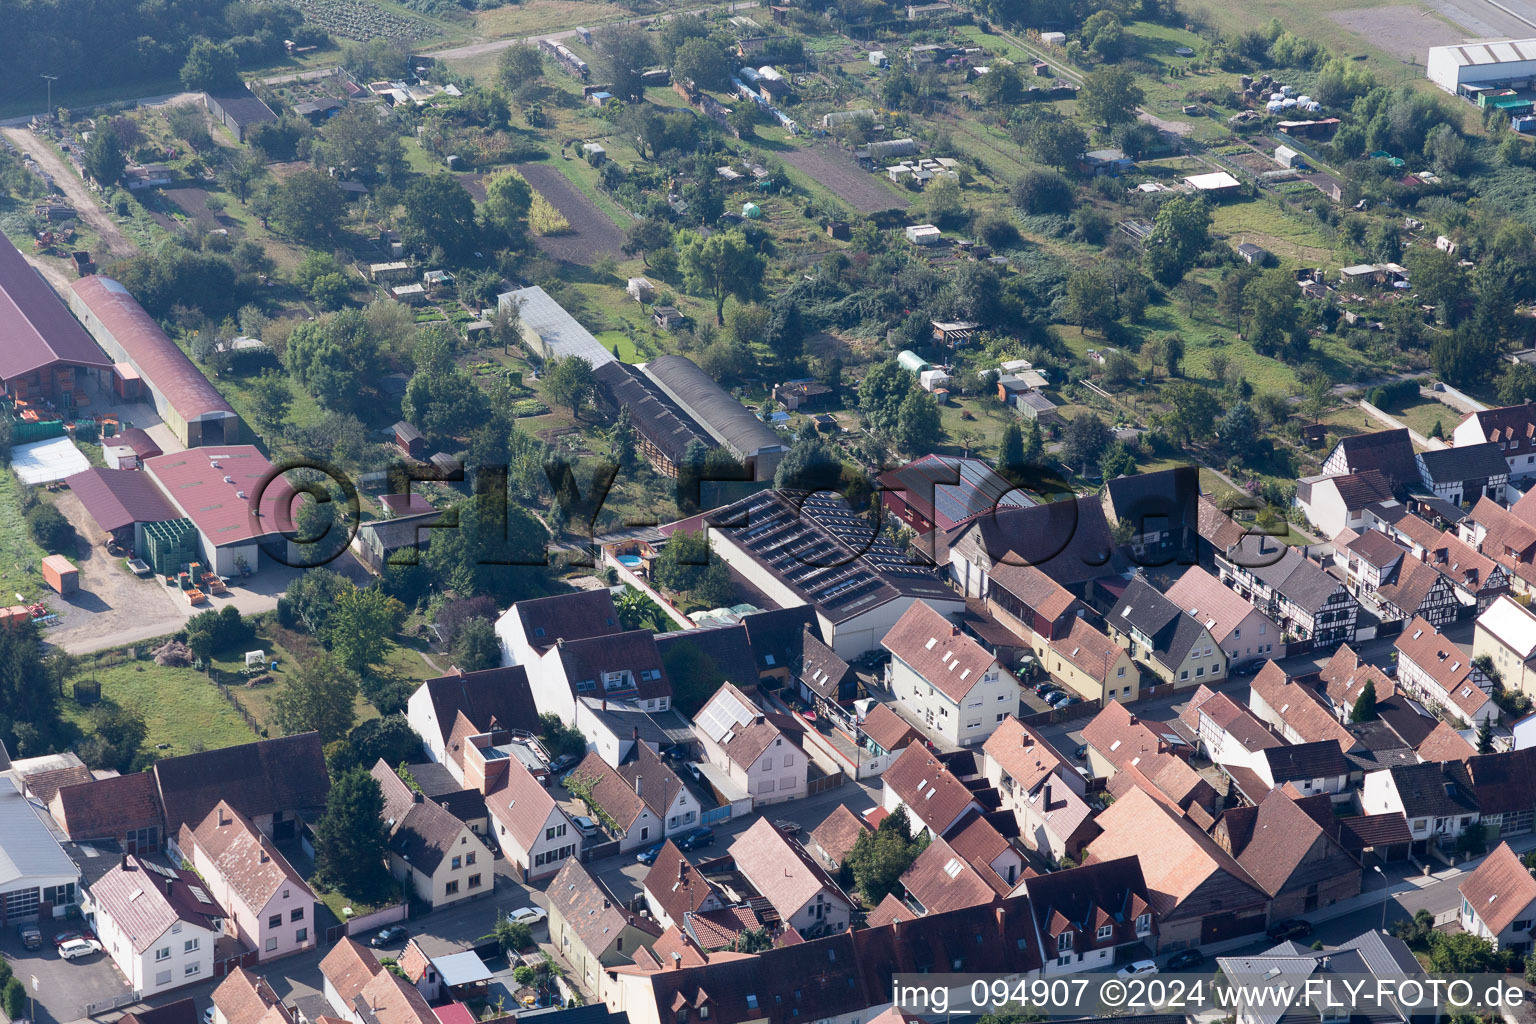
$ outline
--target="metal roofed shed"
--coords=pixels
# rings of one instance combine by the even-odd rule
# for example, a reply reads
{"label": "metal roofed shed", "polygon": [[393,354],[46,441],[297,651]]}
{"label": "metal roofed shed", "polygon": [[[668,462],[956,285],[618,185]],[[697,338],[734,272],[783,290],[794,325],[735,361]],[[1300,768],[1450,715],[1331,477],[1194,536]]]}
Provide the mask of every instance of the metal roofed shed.
{"label": "metal roofed shed", "polygon": [[754,481],[772,480],[778,461],[789,448],[784,440],[690,360],[680,355],[666,355],[644,364],[640,369],[686,413],[752,471]]}
{"label": "metal roofed shed", "polygon": [[281,479],[275,479],[262,490],[262,482],[272,470],[271,463],[254,446],[235,446],[220,448],[204,448],[146,459],[143,470],[151,475],[183,517],[191,520],[197,531],[201,560],[220,576],[240,575],[242,565],[251,573],[259,569],[261,542],[275,543],[281,531],[292,531],[293,490]]}
{"label": "metal roofed shed", "polygon": [[68,409],[71,404],[78,371],[110,372],[113,364],[40,275],[5,236],[0,233],[0,339],[0,388],[15,398],[24,399],[47,398]]}
{"label": "metal roofed shed", "polygon": [[91,468],[88,460],[67,435],[16,446],[11,452],[11,467],[20,481],[25,484],[34,485],[56,482]]}
{"label": "metal roofed shed", "polygon": [[237,414],[197,366],[140,305],[122,284],[108,277],[90,276],[71,282],[70,306],[111,358],[128,364],[137,372],[167,427],[188,447],[238,442],[240,430]]}
{"label": "metal roofed shed", "polygon": [[1528,83],[1536,74],[1536,39],[1518,39],[1431,47],[1428,51],[1425,68],[1428,80],[1451,94],[1467,96],[1469,87],[1482,88],[1507,87],[1516,83]]}
{"label": "metal roofed shed", "polygon": [[214,117],[233,131],[237,141],[244,142],[244,134],[257,124],[277,122],[278,118],[268,105],[255,95],[248,86],[242,84],[229,92],[218,94],[204,93],[204,104]]}
{"label": "metal roofed shed", "polygon": [[68,477],[66,483],[98,526],[118,544],[136,551],[142,550],[142,529],[145,524],[176,519],[178,514],[150,477],[141,471],[126,469],[93,469]]}
{"label": "metal roofed shed", "polygon": [[525,343],[538,358],[548,360],[577,356],[586,359],[594,368],[615,359],[612,353],[539,286],[533,286],[500,294],[497,307],[517,313],[520,332]]}
{"label": "metal roofed shed", "polygon": [[431,961],[437,969],[444,985],[451,988],[487,982],[493,977],[493,973],[472,949],[461,952],[435,958]]}
{"label": "metal roofed shed", "polygon": [[1221,194],[1241,189],[1241,183],[1232,175],[1223,171],[1217,171],[1188,176],[1183,179],[1187,185],[1197,191],[1212,194]]}

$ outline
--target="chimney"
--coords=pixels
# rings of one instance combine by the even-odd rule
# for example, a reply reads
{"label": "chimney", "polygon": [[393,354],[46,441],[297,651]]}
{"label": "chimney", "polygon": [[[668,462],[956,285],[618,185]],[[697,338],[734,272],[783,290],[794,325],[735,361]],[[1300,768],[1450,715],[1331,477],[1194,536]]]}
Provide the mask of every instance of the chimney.
{"label": "chimney", "polygon": [[643,798],[642,786],[643,780],[643,776],[636,774],[634,787],[636,795]]}
{"label": "chimney", "polygon": [[218,809],[218,826],[223,827],[233,824],[232,819],[227,813],[225,805],[221,802]]}
{"label": "chimney", "polygon": [[632,740],[637,743],[640,741],[638,726],[637,725],[632,727]]}
{"label": "chimney", "polygon": [[961,630],[959,625],[952,625],[952,637],[957,637],[961,635]]}
{"label": "chimney", "polygon": [[1134,726],[1134,725],[1138,724],[1138,718],[1136,714],[1132,713],[1129,716],[1129,724]]}
{"label": "chimney", "polygon": [[1048,812],[1052,809],[1053,805],[1052,798],[1052,784],[1048,781],[1044,787],[1043,793],[1044,803],[1044,810]]}
{"label": "chimney", "polygon": [[605,897],[602,902],[603,909],[608,909],[611,905],[610,900]]}
{"label": "chimney", "polygon": [[169,878],[165,879],[165,893],[167,897],[171,897],[173,893],[174,880]]}
{"label": "chimney", "polygon": [[999,904],[995,909],[995,917],[999,933],[1003,933],[1005,929],[1005,907]]}
{"label": "chimney", "polygon": [[125,851],[120,858],[120,866],[121,870],[126,871],[133,870],[130,866],[127,853]]}
{"label": "chimney", "polygon": [[424,794],[419,790],[415,790],[413,793],[413,802],[418,803],[422,803],[424,800]]}

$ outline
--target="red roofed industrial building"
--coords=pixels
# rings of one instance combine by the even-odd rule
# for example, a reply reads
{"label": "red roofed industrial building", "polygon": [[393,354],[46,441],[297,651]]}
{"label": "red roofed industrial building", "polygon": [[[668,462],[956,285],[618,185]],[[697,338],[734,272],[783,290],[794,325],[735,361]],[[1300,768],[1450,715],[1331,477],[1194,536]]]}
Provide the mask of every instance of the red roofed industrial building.
{"label": "red roofed industrial building", "polygon": [[27,401],[48,400],[68,414],[74,409],[74,393],[85,372],[111,370],[112,362],[74,318],[40,275],[4,235],[0,234],[0,357],[0,390],[15,398]]}
{"label": "red roofed industrial building", "polygon": [[293,490],[279,477],[266,484],[273,467],[255,446],[236,446],[198,449],[147,459],[143,469],[152,477],[182,516],[191,520],[197,532],[201,558],[213,571],[226,576],[239,574],[242,562],[253,572],[260,568],[263,542],[272,550],[283,550],[287,546],[279,534],[293,531]]}
{"label": "red roofed industrial building", "polygon": [[239,420],[235,412],[181,348],[157,324],[121,283],[106,277],[88,276],[71,283],[70,306],[102,347],[115,360],[132,368],[142,381],[162,419],[184,446],[235,444],[240,438]]}

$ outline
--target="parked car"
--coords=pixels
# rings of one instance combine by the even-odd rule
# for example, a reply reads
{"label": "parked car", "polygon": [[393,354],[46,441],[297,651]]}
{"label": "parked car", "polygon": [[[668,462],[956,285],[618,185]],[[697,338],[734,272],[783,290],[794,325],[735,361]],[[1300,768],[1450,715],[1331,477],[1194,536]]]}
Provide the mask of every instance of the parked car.
{"label": "parked car", "polygon": [[1085,702],[1082,697],[1075,695],[1068,695],[1066,699],[1053,706],[1057,709],[1072,706],[1076,704]]}
{"label": "parked car", "polygon": [[40,949],[42,945],[42,933],[36,924],[20,924],[18,928],[23,947],[28,950]]}
{"label": "parked car", "polygon": [[209,1005],[203,1012],[201,1018],[202,1024],[214,1024],[216,1017],[216,1007]]}
{"label": "parked car", "polygon": [[1123,980],[1138,976],[1146,976],[1158,974],[1159,968],[1153,960],[1139,960],[1126,965],[1117,971],[1117,977]]}
{"label": "parked car", "polygon": [[801,831],[801,825],[796,822],[784,819],[774,820],[774,825],[782,834],[789,835],[795,835]]}
{"label": "parked car", "polygon": [[88,930],[84,930],[78,931],[70,930],[57,933],[53,939],[56,947],[61,946],[70,941],[82,939],[90,940],[96,937]]}
{"label": "parked car", "polygon": [[80,959],[89,956],[102,950],[101,944],[93,940],[75,939],[67,942],[59,947],[60,956],[67,960]]}
{"label": "parked car", "polygon": [[1034,685],[1033,692],[1038,696],[1044,696],[1051,692],[1059,691],[1060,687],[1054,683],[1049,681],[1045,681]]}
{"label": "parked car", "polygon": [[1088,756],[1088,747],[1086,743],[1078,745],[1073,754],[1074,758],[1078,760],[1086,760]]}
{"label": "parked car", "polygon": [[1071,695],[1063,691],[1058,691],[1045,698],[1045,702],[1053,709],[1062,706],[1071,699]]}
{"label": "parked car", "polygon": [[578,831],[585,837],[589,837],[598,834],[599,829],[597,824],[594,820],[587,816],[575,816],[571,820]]}
{"label": "parked car", "polygon": [[1202,964],[1206,959],[1205,954],[1197,949],[1187,949],[1176,953],[1166,962],[1165,969],[1172,971],[1182,971]]}
{"label": "parked car", "polygon": [[712,846],[714,842],[714,831],[708,827],[697,827],[684,834],[676,841],[679,849],[684,851]]}
{"label": "parked car", "polygon": [[376,948],[392,944],[406,938],[410,933],[404,925],[392,925],[380,930],[369,943]]}
{"label": "parked car", "polygon": [[561,773],[575,766],[578,762],[578,758],[569,754],[565,754],[557,757],[550,762],[550,771],[556,773]]}
{"label": "parked car", "polygon": [[636,861],[641,864],[649,866],[654,863],[664,844],[657,843],[639,852],[636,856]]}
{"label": "parked car", "polygon": [[1301,919],[1288,919],[1270,926],[1266,933],[1269,939],[1276,942],[1309,936],[1314,930],[1311,922]]}
{"label": "parked car", "polygon": [[507,915],[511,920],[529,927],[546,920],[548,915],[545,909],[535,906],[517,908]]}

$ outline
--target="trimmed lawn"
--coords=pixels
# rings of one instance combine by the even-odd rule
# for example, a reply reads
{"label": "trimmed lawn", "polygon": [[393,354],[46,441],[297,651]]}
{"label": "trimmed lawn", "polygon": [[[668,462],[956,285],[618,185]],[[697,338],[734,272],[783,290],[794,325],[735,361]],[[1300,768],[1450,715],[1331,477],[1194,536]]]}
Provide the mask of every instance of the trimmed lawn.
{"label": "trimmed lawn", "polygon": [[[93,671],[88,669],[74,678],[100,680],[103,704],[110,702],[141,714],[148,728],[145,749],[155,750],[163,743],[169,748],[155,751],[162,757],[178,756],[202,749],[212,749],[252,742],[258,738],[205,675],[192,669],[157,666],[152,660],[142,660]],[[66,685],[66,698],[60,703],[63,717],[89,729],[89,708],[74,703]]]}
{"label": "trimmed lawn", "polygon": [[1252,242],[1270,251],[1283,267],[1335,266],[1345,264],[1351,257],[1350,253],[1301,216],[1285,212],[1276,201],[1265,199],[1223,203],[1216,207],[1213,222],[1213,234],[1224,237],[1234,246],[1240,242]]}

